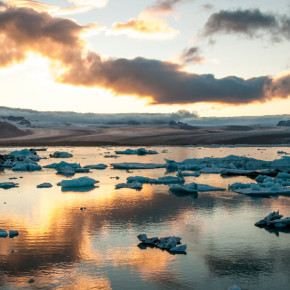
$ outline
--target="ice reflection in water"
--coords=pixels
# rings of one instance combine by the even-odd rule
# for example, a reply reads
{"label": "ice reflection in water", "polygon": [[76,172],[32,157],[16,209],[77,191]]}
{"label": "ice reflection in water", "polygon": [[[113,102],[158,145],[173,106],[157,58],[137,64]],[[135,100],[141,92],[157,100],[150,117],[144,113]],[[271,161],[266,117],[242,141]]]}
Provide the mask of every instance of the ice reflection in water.
{"label": "ice reflection in water", "polygon": [[[108,168],[104,170],[91,170],[92,173],[78,174],[73,177],[88,176],[100,181],[97,187],[85,192],[63,191],[56,184],[67,177],[55,174],[54,169],[44,169],[40,172],[14,172],[7,170],[0,174],[0,182],[9,181],[9,177],[16,177],[20,187],[7,190],[0,189],[0,228],[7,230],[19,230],[19,237],[0,239],[0,286],[4,288],[23,288],[31,285],[39,288],[118,289],[226,289],[235,284],[248,289],[287,289],[290,281],[289,242],[289,232],[270,233],[263,229],[256,228],[252,225],[271,211],[279,209],[286,216],[290,215],[289,197],[263,198],[252,198],[227,191],[203,193],[197,195],[180,197],[170,193],[167,185],[149,185],[145,184],[142,191],[127,189],[115,190],[115,184],[125,182],[128,176],[141,175],[153,178],[164,176],[165,169],[123,171]],[[207,156],[223,157],[232,154],[249,156],[269,160],[279,157],[276,151],[281,150],[289,152],[289,148],[276,148],[270,147],[263,151],[256,148],[207,148],[185,147],[153,147],[159,152],[166,148],[169,152],[151,156],[122,156],[116,160],[102,157],[108,152],[113,155],[115,148],[79,148],[67,147],[65,148],[49,148],[47,152],[38,152],[42,156],[47,156],[55,151],[67,151],[73,154],[73,158],[65,161],[82,163],[80,165],[120,162],[147,162],[162,163],[164,158],[180,161],[186,158],[201,158]],[[141,233],[146,233],[150,236],[167,236],[172,234],[183,237],[182,242],[187,244],[187,255],[173,255],[156,248],[139,249],[136,236]],[[186,183],[195,181],[201,183],[227,188],[229,183],[251,181],[246,177],[223,178],[214,174],[203,174],[199,177],[186,177]],[[47,181],[53,184],[52,188],[37,189],[36,185]],[[41,160],[40,164],[44,165],[59,161],[55,159]],[[0,153],[11,152],[14,148],[2,148]],[[30,278],[36,281],[32,284],[27,284]],[[111,178],[117,176],[121,179]]]}

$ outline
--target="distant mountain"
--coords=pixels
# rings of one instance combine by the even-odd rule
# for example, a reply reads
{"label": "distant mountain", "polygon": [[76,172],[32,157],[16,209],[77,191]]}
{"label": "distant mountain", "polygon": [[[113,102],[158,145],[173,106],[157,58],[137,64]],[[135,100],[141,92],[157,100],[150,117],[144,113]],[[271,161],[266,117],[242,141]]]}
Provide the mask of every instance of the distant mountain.
{"label": "distant mountain", "polygon": [[179,122],[171,121],[170,120],[169,125],[171,128],[175,128],[185,130],[190,130],[199,129],[199,127],[189,125],[189,124],[178,121]]}
{"label": "distant mountain", "polygon": [[28,134],[28,133],[23,131],[19,129],[15,126],[7,122],[0,122],[0,138],[7,138],[23,136]]}
{"label": "distant mountain", "polygon": [[21,125],[21,127],[26,127],[31,128],[32,126],[31,122],[23,117],[21,116],[11,116],[5,117],[7,116],[2,116],[2,120],[5,121],[6,121],[12,124],[18,126],[16,125]]}
{"label": "distant mountain", "polygon": [[277,125],[278,126],[290,126],[290,120],[281,120],[283,121],[279,121]]}

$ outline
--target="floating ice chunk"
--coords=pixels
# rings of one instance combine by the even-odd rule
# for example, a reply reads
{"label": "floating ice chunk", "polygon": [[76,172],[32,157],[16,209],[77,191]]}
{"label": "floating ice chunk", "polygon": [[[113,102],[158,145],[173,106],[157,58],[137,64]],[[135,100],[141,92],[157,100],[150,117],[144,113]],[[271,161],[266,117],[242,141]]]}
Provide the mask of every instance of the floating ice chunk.
{"label": "floating ice chunk", "polygon": [[290,217],[286,217],[288,218],[280,219],[272,220],[267,223],[268,226],[271,227],[278,228],[282,228],[290,226]]}
{"label": "floating ice chunk", "polygon": [[73,157],[73,155],[67,152],[65,152],[55,151],[54,153],[49,155],[51,158],[68,158]]}
{"label": "floating ice chunk", "polygon": [[22,162],[16,162],[12,168],[12,171],[38,171],[42,169],[41,166],[31,162],[30,163]]}
{"label": "floating ice chunk", "polygon": [[224,169],[219,173],[223,176],[240,176],[257,177],[259,174],[259,172],[252,170],[233,169]]}
{"label": "floating ice chunk", "polygon": [[167,166],[164,164],[146,163],[135,163],[126,162],[122,163],[114,163],[110,164],[112,165],[114,169],[151,169],[160,168],[164,168]]}
{"label": "floating ice chunk", "polygon": [[177,162],[173,160],[165,159],[166,164],[166,168],[169,172],[181,170],[191,170],[195,171],[200,170],[206,167],[206,165],[201,164],[189,163]]}
{"label": "floating ice chunk", "polygon": [[259,183],[263,183],[264,181],[267,177],[268,176],[262,175],[258,175],[255,179],[255,181]]}
{"label": "floating ice chunk", "polygon": [[0,188],[7,189],[14,187],[18,187],[18,183],[10,182],[2,182],[4,183],[0,183]]}
{"label": "floating ice chunk", "polygon": [[88,187],[93,186],[97,183],[100,182],[96,180],[88,177],[81,177],[79,178],[68,180],[63,180],[57,184],[63,187],[63,188],[70,187]]}
{"label": "floating ice chunk", "polygon": [[264,169],[266,170],[261,170],[259,171],[259,175],[265,175],[273,177],[276,177],[279,171],[280,170],[274,169]]}
{"label": "floating ice chunk", "polygon": [[185,252],[187,247],[187,245],[186,244],[178,246],[177,246],[168,250],[171,252],[177,252],[175,253],[181,252]]}
{"label": "floating ice chunk", "polygon": [[5,238],[9,235],[8,234],[5,230],[1,229],[0,230],[0,238]]}
{"label": "floating ice chunk", "polygon": [[104,155],[104,158],[117,158],[121,156],[115,155]]}
{"label": "floating ice chunk", "polygon": [[142,184],[142,183],[135,181],[136,182],[128,183],[122,183],[115,185],[115,188],[118,189],[123,188],[127,188],[139,190],[142,190],[143,185]]}
{"label": "floating ice chunk", "polygon": [[9,233],[9,238],[12,238],[19,235],[19,232],[15,230],[10,230]]}
{"label": "floating ice chunk", "polygon": [[101,170],[108,168],[106,167],[109,167],[105,164],[100,163],[102,164],[92,165],[87,165],[82,168],[94,169]]}
{"label": "floating ice chunk", "polygon": [[[179,237],[172,236],[160,238],[160,239],[157,237],[148,238],[146,234],[141,234],[136,237],[145,245],[149,245],[157,247],[161,249],[169,250],[170,252],[170,249],[179,248],[175,250],[177,251],[176,252],[184,252],[186,249],[186,245],[184,245],[181,248],[177,247],[177,244],[180,244],[181,238]],[[175,252],[174,249],[172,252]]]}
{"label": "floating ice chunk", "polygon": [[52,187],[52,184],[50,183],[42,183],[38,185],[37,184],[37,188],[48,188]]}
{"label": "floating ice chunk", "polygon": [[136,237],[142,242],[146,240],[147,239],[147,235],[145,234],[141,234]]}
{"label": "floating ice chunk", "polygon": [[67,176],[74,175],[75,173],[75,168],[73,168],[69,166],[63,166],[65,167],[61,167],[55,168],[58,174],[66,175]]}
{"label": "floating ice chunk", "polygon": [[53,169],[57,168],[64,167],[68,166],[74,168],[81,168],[80,164],[74,163],[68,163],[64,161],[60,161],[62,162],[50,164],[42,167],[47,168],[55,168]]}
{"label": "floating ice chunk", "polygon": [[173,185],[170,187],[170,191],[173,193],[193,193],[211,191],[223,191],[226,189],[224,188],[216,187],[204,184],[203,184],[189,183],[191,184],[183,185]]}
{"label": "floating ice chunk", "polygon": [[154,184],[165,184],[180,183],[184,183],[184,181],[185,181],[183,177],[179,177],[169,176],[161,177],[157,179],[150,178],[141,176],[134,176],[132,177],[128,177],[127,180],[128,183],[135,182],[145,183]]}
{"label": "floating ice chunk", "polygon": [[286,172],[279,172],[276,177],[282,179],[290,179],[290,174]]}
{"label": "floating ice chunk", "polygon": [[224,169],[225,168],[213,167],[206,167],[208,168],[204,168],[200,170],[201,173],[214,174],[221,174],[221,173]]}
{"label": "floating ice chunk", "polygon": [[154,150],[148,150],[144,148],[139,148],[135,150],[131,149],[127,149],[123,151],[115,151],[116,154],[120,154],[133,155],[142,155],[155,154],[159,154]]}
{"label": "floating ice chunk", "polygon": [[8,155],[8,157],[12,157],[18,160],[18,161],[22,161],[26,159],[29,160],[38,161],[42,158],[38,156],[34,150],[24,149],[21,150],[18,150],[10,152]]}
{"label": "floating ice chunk", "polygon": [[277,154],[283,154],[287,155],[290,154],[284,151],[277,151]]}
{"label": "floating ice chunk", "polygon": [[74,169],[75,173],[89,173],[89,171],[90,173],[89,168],[74,168],[73,171]]}
{"label": "floating ice chunk", "polygon": [[280,219],[284,216],[279,214],[279,209],[276,213],[275,211],[266,216],[265,218],[255,223],[255,226],[267,226],[269,222],[275,220]]}
{"label": "floating ice chunk", "polygon": [[176,247],[177,243],[177,239],[174,237],[169,237],[168,239],[162,248],[166,249],[170,249]]}
{"label": "floating ice chunk", "polygon": [[185,177],[190,176],[199,177],[201,173],[199,172],[201,171],[197,171],[195,172],[182,172],[182,175]]}
{"label": "floating ice chunk", "polygon": [[174,184],[170,186],[170,191],[173,193],[185,193],[187,194],[196,193],[198,192],[197,188],[197,184],[195,183],[189,183],[191,184],[184,185],[180,185]]}
{"label": "floating ice chunk", "polygon": [[277,183],[276,184],[272,183],[266,183],[258,184],[252,183],[248,184],[237,183],[230,185],[228,188],[235,192],[247,195],[280,195],[278,194],[285,195],[290,195],[290,187],[283,186]]}

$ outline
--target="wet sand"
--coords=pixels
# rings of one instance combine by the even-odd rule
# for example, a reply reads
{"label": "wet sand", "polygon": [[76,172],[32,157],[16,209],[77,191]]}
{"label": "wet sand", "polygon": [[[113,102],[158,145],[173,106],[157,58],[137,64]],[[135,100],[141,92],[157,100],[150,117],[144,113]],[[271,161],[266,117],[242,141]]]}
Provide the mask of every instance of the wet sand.
{"label": "wet sand", "polygon": [[28,135],[10,138],[0,138],[0,146],[87,146],[110,145],[122,145],[127,146],[134,145],[138,146],[161,145],[206,145],[217,144],[221,145],[250,144],[254,145],[277,144],[290,144],[290,127],[254,127],[246,126],[227,126],[223,127],[202,127],[191,130],[185,130],[162,127],[135,127],[84,129],[80,130],[64,129],[31,129],[26,131]]}

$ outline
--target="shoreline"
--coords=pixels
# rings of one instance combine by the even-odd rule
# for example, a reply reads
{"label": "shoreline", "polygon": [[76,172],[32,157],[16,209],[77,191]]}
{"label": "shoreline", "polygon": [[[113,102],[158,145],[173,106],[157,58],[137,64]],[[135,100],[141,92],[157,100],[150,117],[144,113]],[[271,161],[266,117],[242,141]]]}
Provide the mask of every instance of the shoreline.
{"label": "shoreline", "polygon": [[251,127],[251,130],[239,130],[236,127],[229,131],[227,127],[202,127],[192,130],[184,130],[172,128],[160,127],[127,127],[115,128],[81,129],[28,129],[32,134],[10,138],[0,138],[0,147],[47,146],[70,146],[81,147],[104,146],[194,146],[210,146],[214,145],[221,146],[228,146],[247,145],[257,146],[290,145],[290,127]]}

